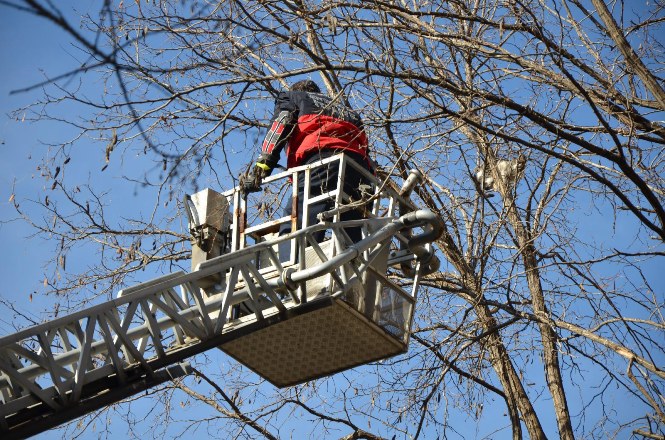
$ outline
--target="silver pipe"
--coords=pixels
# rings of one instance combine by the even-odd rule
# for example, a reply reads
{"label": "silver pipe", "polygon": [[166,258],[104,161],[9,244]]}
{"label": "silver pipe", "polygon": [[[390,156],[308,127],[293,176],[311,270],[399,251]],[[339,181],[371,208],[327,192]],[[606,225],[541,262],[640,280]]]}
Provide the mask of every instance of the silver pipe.
{"label": "silver pipe", "polygon": [[411,169],[409,175],[404,182],[400,190],[399,195],[405,197],[409,197],[410,194],[415,186],[422,181],[423,175],[420,171],[416,169]]}
{"label": "silver pipe", "polygon": [[440,218],[430,211],[426,210],[418,210],[407,214],[389,223],[368,237],[351,246],[333,258],[315,267],[293,272],[287,275],[284,281],[287,286],[289,282],[296,283],[310,280],[326,274],[358,257],[363,251],[394,235],[403,229],[429,225],[431,230],[413,237],[408,242],[409,249],[421,251],[420,245],[436,240],[441,234],[443,230]]}

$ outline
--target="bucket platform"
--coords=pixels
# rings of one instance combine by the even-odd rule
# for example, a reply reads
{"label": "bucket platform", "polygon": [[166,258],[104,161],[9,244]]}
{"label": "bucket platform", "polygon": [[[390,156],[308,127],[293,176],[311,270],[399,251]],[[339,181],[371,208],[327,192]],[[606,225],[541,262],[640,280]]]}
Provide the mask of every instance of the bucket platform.
{"label": "bucket platform", "polygon": [[[210,296],[225,291],[229,308],[225,330],[237,335],[219,348],[278,387],[290,386],[406,352],[420,276],[439,268],[430,244],[440,233],[438,217],[428,212],[417,211],[407,197],[419,177],[413,175],[401,189],[391,188],[367,173],[366,180],[372,183],[364,209],[364,219],[341,222],[340,215],[349,205],[350,200],[343,191],[342,178],[347,167],[356,167],[358,172],[366,172],[342,154],[268,178],[264,182],[264,192],[246,199],[235,189],[222,195],[207,190],[192,196],[193,212],[190,218],[199,217],[201,222],[190,225],[193,237],[217,237],[209,243],[195,244],[197,260],[193,260],[193,270],[200,271],[218,259],[217,255],[247,252],[251,249],[257,254],[248,265],[237,273],[214,274],[204,289]],[[297,220],[294,216],[280,216],[279,201],[296,204],[298,173],[304,173],[306,182],[310,172],[320,166],[327,166],[336,161],[341,170],[337,188],[321,196],[310,198],[308,189],[304,190],[303,212],[326,199],[333,199],[336,209],[323,214],[318,224],[308,226],[306,217],[299,231],[281,236],[276,232],[285,224],[295,227]],[[362,227],[362,240],[356,244],[350,241],[345,228]],[[404,286],[398,286],[388,278],[389,270],[412,280]],[[278,253],[288,248],[288,262]],[[252,216],[257,210],[264,213],[262,217]],[[327,237],[319,243],[323,231]]]}

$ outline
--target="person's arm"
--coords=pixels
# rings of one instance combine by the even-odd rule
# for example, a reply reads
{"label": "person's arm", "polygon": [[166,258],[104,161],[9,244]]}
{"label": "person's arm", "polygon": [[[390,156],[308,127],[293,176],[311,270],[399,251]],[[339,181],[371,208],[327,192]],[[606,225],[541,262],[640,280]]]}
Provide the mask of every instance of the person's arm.
{"label": "person's arm", "polygon": [[261,153],[250,175],[245,179],[244,188],[245,192],[252,192],[259,191],[263,177],[270,175],[279,161],[281,152],[287,144],[295,123],[297,110],[292,102],[288,93],[280,93],[276,100],[275,109],[270,128],[262,143]]}
{"label": "person's arm", "polygon": [[276,100],[275,111],[270,128],[265,137],[262,144],[262,151],[257,162],[257,166],[259,166],[266,172],[270,174],[279,161],[281,152],[287,144],[294,127],[296,109],[290,98],[289,93],[281,93]]}

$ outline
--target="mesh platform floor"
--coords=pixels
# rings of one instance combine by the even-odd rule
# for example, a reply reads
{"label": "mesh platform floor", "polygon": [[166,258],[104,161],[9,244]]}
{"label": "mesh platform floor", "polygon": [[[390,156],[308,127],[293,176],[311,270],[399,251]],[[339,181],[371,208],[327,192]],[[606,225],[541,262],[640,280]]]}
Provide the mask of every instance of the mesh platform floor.
{"label": "mesh platform floor", "polygon": [[289,319],[280,319],[261,328],[222,345],[221,349],[278,387],[290,386],[401,353],[406,350],[406,345],[388,335],[380,328],[352,309],[342,301],[328,297],[316,301],[315,307],[305,307],[306,311],[299,313],[297,309],[291,310]]}

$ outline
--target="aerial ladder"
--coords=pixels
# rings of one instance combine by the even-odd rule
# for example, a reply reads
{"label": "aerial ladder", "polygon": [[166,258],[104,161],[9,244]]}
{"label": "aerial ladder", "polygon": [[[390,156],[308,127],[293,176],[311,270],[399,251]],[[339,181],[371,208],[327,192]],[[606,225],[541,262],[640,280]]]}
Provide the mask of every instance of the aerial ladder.
{"label": "aerial ladder", "polygon": [[[341,153],[307,166],[297,167],[265,179],[262,193],[244,195],[238,187],[221,194],[208,188],[186,198],[185,203],[192,240],[192,272],[176,272],[121,290],[115,299],[0,338],[0,437],[10,439],[34,435],[192,371],[187,358],[217,347],[279,388],[294,385],[406,352],[421,277],[438,269],[439,264],[432,243],[442,233],[440,219],[433,212],[417,209],[408,196],[420,182],[421,175],[413,170],[401,188],[372,176]],[[309,196],[308,183],[311,170],[337,162],[339,167],[337,188],[315,197]],[[362,200],[351,200],[342,185],[347,167],[354,167],[372,183],[364,186]],[[329,199],[335,207],[319,215],[318,224],[307,225],[307,210]],[[302,207],[302,220],[295,213],[284,215],[277,205],[282,198]],[[340,221],[340,214],[349,209],[363,209],[362,220]],[[345,230],[350,227],[362,227],[362,240],[353,243]],[[305,190],[298,201],[297,177],[304,176]],[[285,223],[293,232],[279,234]]]}

